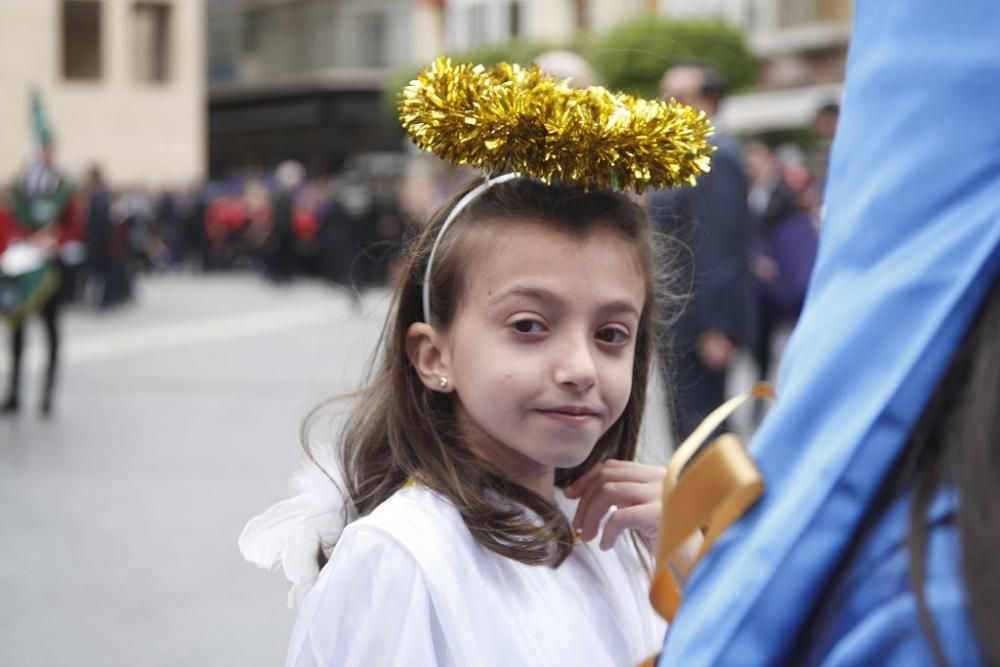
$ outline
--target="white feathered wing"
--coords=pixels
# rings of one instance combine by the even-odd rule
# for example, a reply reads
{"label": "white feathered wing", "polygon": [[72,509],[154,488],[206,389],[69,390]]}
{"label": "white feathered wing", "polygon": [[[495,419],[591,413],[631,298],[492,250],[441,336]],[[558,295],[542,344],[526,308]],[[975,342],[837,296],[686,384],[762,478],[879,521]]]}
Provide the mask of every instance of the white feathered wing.
{"label": "white feathered wing", "polygon": [[345,508],[344,486],[337,467],[331,467],[331,471],[339,474],[332,479],[312,461],[307,461],[295,475],[292,482],[295,496],[276,504],[247,523],[239,538],[239,548],[244,558],[260,567],[271,570],[280,565],[292,586],[288,598],[289,607],[297,606],[314,584],[319,574],[319,558],[321,551],[326,561],[345,526]]}

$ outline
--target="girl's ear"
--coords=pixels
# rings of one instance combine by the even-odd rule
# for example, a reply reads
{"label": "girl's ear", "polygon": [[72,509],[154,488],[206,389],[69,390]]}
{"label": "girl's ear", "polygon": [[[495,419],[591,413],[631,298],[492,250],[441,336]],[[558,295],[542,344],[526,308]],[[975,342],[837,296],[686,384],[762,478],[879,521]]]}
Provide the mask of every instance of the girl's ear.
{"label": "girl's ear", "polygon": [[450,357],[448,353],[444,338],[428,324],[423,322],[417,322],[410,325],[406,338],[406,352],[410,361],[424,385],[430,390],[445,393],[449,393],[453,390],[450,375]]}

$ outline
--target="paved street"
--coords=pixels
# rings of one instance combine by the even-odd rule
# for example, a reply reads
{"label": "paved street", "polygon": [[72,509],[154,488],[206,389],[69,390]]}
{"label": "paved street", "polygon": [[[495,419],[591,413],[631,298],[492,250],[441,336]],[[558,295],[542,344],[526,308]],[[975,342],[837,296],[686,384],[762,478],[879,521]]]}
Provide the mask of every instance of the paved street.
{"label": "paved street", "polygon": [[[354,384],[377,331],[383,307],[378,294],[366,300],[369,317],[355,317],[344,294],[313,283],[277,288],[247,276],[160,276],[141,283],[138,303],[104,315],[76,310],[66,316],[65,362],[55,418],[47,424],[36,417],[40,373],[28,367],[27,409],[16,424],[0,424],[0,664],[18,667],[51,666],[281,665],[292,617],[285,607],[286,588],[280,574],[269,574],[242,561],[235,542],[245,520],[285,494],[286,482],[299,457],[298,425],[313,403]],[[44,334],[39,326],[29,331],[33,365],[37,370]]]}
{"label": "paved street", "polygon": [[[367,294],[361,316],[355,314],[344,292],[307,282],[279,288],[249,276],[220,276],[158,276],[141,281],[138,302],[105,315],[78,309],[67,312],[63,371],[54,420],[43,422],[37,416],[43,332],[35,324],[29,332],[27,407],[15,423],[0,421],[0,665],[22,667],[96,666],[109,667],[281,665],[293,615],[285,607],[284,577],[259,570],[241,560],[235,541],[246,519],[285,495],[287,480],[299,460],[298,428],[306,411],[320,399],[355,386],[387,307],[384,293]],[[662,412],[655,411],[650,441],[662,444]],[[0,378],[7,374],[5,353],[0,361]]]}

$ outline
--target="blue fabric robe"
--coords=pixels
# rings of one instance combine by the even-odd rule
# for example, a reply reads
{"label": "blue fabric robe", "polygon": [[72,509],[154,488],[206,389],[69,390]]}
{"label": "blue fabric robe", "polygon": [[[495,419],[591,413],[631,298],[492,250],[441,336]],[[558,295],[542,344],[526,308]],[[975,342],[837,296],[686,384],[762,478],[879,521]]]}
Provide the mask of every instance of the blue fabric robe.
{"label": "blue fabric robe", "polygon": [[[684,601],[667,636],[660,665],[775,665],[793,662],[828,665],[923,665],[932,660],[904,574],[909,563],[899,538],[906,533],[908,498],[904,495],[881,519],[849,563],[841,563],[878,491],[1000,267],[1000,3],[995,0],[857,0],[840,127],[833,148],[818,259],[801,319],[783,358],[778,384],[778,401],[750,446],[769,485],[763,499],[719,541],[689,579]],[[981,660],[965,609],[953,516],[956,501],[942,494],[927,518],[932,526],[927,596],[941,639],[956,665],[975,665]],[[831,593],[826,586],[845,566],[850,573],[840,578],[824,616],[806,628],[810,613]]]}
{"label": "blue fabric robe", "polygon": [[[911,587],[907,541],[910,494],[896,499],[850,559],[847,567],[837,575],[836,585],[826,590],[820,601],[821,611],[810,623],[789,664],[840,667],[877,665],[888,667],[937,666],[929,641],[919,621],[916,598]],[[941,492],[929,508],[925,586],[926,604],[933,614],[936,632],[951,666],[985,665],[966,610],[960,570],[960,547],[954,521],[958,505],[957,495],[951,490]]]}

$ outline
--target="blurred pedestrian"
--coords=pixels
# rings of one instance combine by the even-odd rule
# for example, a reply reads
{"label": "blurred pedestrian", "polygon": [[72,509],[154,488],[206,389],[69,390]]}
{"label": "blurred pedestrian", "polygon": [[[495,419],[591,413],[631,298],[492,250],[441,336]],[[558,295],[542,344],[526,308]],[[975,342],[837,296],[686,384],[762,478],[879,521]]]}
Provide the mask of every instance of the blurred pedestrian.
{"label": "blurred pedestrian", "polygon": [[155,260],[157,269],[168,269],[174,266],[177,260],[176,251],[180,234],[180,223],[176,197],[172,191],[166,188],[160,191],[155,204],[154,237],[158,246]]}
{"label": "blurred pedestrian", "polygon": [[[48,350],[41,405],[41,415],[48,417],[52,411],[60,348],[59,314],[60,306],[59,290],[60,276],[59,248],[61,228],[72,225],[70,218],[73,188],[69,181],[57,168],[54,162],[54,141],[46,124],[36,120],[39,141],[38,154],[15,182],[12,193],[15,221],[14,240],[3,254],[3,273],[16,277],[21,293],[18,305],[5,314],[10,330],[10,371],[7,393],[0,407],[0,414],[11,415],[19,413],[21,402],[22,362],[25,342],[26,320],[35,313],[41,314],[47,336]],[[40,103],[36,103],[35,114],[40,114]]]}
{"label": "blurred pedestrian", "polygon": [[540,54],[534,59],[534,63],[540,68],[558,80],[568,82],[571,87],[582,89],[595,85],[597,81],[597,75],[591,64],[579,54],[572,51],[558,49],[546,51]]}
{"label": "blurred pedestrian", "polygon": [[269,272],[271,279],[277,282],[283,282],[291,279],[295,266],[295,248],[296,244],[294,227],[295,205],[295,196],[305,177],[304,167],[296,161],[288,160],[278,166],[275,173],[276,190],[271,208],[272,214]]}
{"label": "blurred pedestrian", "polygon": [[659,230],[687,245],[690,250],[690,299],[675,331],[676,352],[673,371],[676,380],[666,384],[675,388],[673,399],[679,436],[683,439],[716,407],[724,400],[727,372],[740,347],[751,347],[754,339],[756,310],[750,264],[753,229],[747,198],[747,183],[740,144],[719,125],[716,117],[726,89],[724,79],[715,67],[700,62],[669,67],[661,79],[661,95],[703,110],[715,123],[716,133],[711,142],[717,147],[711,158],[711,171],[698,177],[698,185],[675,191],[658,191],[651,195],[649,204],[651,217]]}
{"label": "blurred pedestrian", "polygon": [[752,349],[760,379],[767,379],[773,362],[772,357],[776,335],[791,328],[800,313],[817,251],[818,239],[812,218],[798,194],[786,182],[783,168],[774,150],[764,139],[754,138],[744,145],[747,172],[750,182],[748,201],[756,234],[752,266],[758,297],[758,329]]}
{"label": "blurred pedestrian", "polygon": [[812,143],[807,158],[807,168],[810,176],[809,195],[809,203],[818,221],[822,219],[822,211],[828,172],[829,157],[839,118],[840,108],[836,102],[829,102],[822,105],[816,110],[811,125]]}
{"label": "blurred pedestrian", "polygon": [[178,213],[180,220],[180,238],[177,251],[178,260],[181,265],[191,267],[198,271],[205,271],[208,266],[206,228],[206,186],[193,184],[184,189],[178,200]]}
{"label": "blurred pedestrian", "polygon": [[348,221],[338,200],[338,184],[331,178],[323,187],[323,195],[317,213],[320,220],[318,239],[320,250],[320,273],[323,278],[333,283],[346,287],[350,285],[349,272],[353,254],[351,232]]}
{"label": "blurred pedestrian", "polygon": [[356,298],[362,289],[371,285],[375,282],[377,262],[373,247],[378,240],[376,227],[377,215],[374,196],[369,182],[359,174],[345,174],[338,192],[338,204],[349,231],[351,248],[348,275],[349,286]]}
{"label": "blurred pedestrian", "polygon": [[109,306],[108,289],[112,282],[110,250],[113,229],[111,207],[111,193],[105,183],[100,169],[95,166],[90,169],[84,186],[85,208],[85,234],[87,249],[88,291],[94,295],[93,299],[100,309]]}

